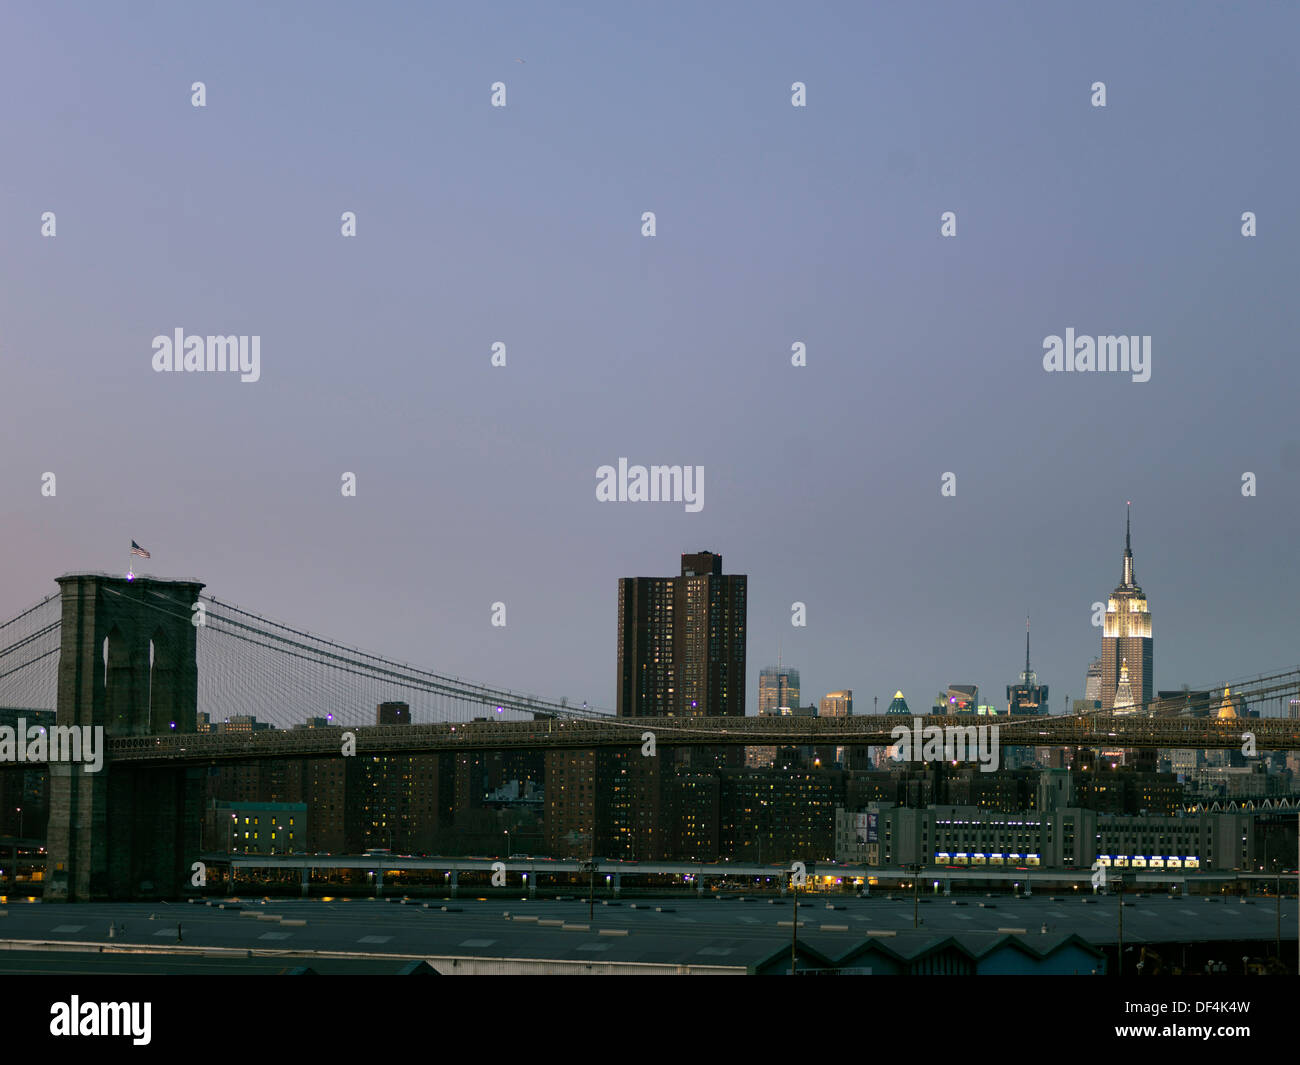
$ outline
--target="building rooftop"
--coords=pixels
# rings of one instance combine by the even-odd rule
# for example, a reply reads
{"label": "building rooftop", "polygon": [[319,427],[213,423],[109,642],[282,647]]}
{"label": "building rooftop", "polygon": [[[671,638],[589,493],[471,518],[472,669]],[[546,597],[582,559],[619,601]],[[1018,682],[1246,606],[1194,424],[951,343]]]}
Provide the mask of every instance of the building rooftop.
{"label": "building rooftop", "polygon": [[[0,969],[30,971],[33,955],[47,971],[109,971],[106,953],[130,949],[117,971],[155,971],[161,955],[187,955],[183,970],[223,972],[251,964],[307,965],[319,971],[396,972],[406,961],[427,960],[438,972],[592,971],[587,967],[625,971],[755,973],[788,967],[794,906],[788,897],[597,901],[591,921],[586,900],[284,900],[244,899],[196,904],[9,904]],[[1099,955],[1097,948],[1117,942],[1118,896],[996,897],[923,897],[918,904],[905,892],[892,898],[813,895],[799,901],[801,967],[847,967],[874,951],[896,959],[913,959],[942,948],[975,959],[1010,944],[1031,962],[1070,947],[1078,957]],[[1276,916],[1273,899],[1127,895],[1123,937],[1127,945],[1273,940]],[[1295,899],[1282,900],[1284,940],[1295,941]],[[914,904],[919,908],[922,928],[912,928]],[[85,959],[78,968],[63,968],[74,955]],[[73,943],[85,945],[82,952],[65,953]]]}

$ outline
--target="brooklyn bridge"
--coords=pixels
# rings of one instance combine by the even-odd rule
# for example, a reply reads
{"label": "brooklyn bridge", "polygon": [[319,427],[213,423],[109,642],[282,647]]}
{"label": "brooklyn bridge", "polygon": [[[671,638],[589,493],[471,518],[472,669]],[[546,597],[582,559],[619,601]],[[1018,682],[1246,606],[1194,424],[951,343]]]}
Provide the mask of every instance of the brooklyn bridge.
{"label": "brooklyn bridge", "polygon": [[[201,582],[79,573],[57,578],[60,590],[0,624],[0,709],[55,712],[56,727],[103,728],[106,741],[103,770],[87,774],[79,763],[51,762],[46,899],[52,901],[126,896],[136,882],[180,883],[198,847],[203,772],[220,762],[453,750],[639,748],[649,756],[668,746],[889,746],[900,716],[798,717],[615,717],[613,713],[475,683],[411,666],[326,639],[205,595]],[[1130,714],[999,716],[997,742],[1004,746],[1203,749],[1300,750],[1300,722],[1279,716],[1285,701],[1300,693],[1300,668],[1233,685],[1233,693],[1256,707],[1277,704],[1279,715],[1229,719],[1186,715],[1183,702],[1153,702]],[[411,725],[373,725],[375,706],[399,700],[411,708]],[[255,718],[271,727],[253,731],[200,731],[201,722]],[[31,767],[0,761],[0,771]]]}

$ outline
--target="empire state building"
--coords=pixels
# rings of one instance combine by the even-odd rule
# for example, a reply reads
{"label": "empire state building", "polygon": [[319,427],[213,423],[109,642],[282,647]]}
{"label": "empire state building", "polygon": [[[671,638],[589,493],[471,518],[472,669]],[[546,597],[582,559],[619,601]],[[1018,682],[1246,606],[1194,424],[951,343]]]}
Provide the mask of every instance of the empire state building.
{"label": "empire state building", "polygon": [[1152,662],[1153,658],[1152,618],[1144,592],[1135,582],[1132,551],[1130,518],[1126,511],[1126,543],[1123,561],[1123,577],[1121,583],[1110,595],[1104,621],[1102,655],[1102,711],[1108,713],[1115,707],[1122,679],[1128,681],[1121,703],[1135,704],[1134,711],[1145,712],[1153,700]]}

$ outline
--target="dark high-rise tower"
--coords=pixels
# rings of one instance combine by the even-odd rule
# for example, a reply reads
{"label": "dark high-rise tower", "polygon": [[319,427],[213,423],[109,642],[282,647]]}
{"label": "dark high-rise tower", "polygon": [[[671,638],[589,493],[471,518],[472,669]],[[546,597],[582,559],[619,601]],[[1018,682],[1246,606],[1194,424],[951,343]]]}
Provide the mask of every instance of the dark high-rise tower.
{"label": "dark high-rise tower", "polygon": [[1102,679],[1101,696],[1103,712],[1110,713],[1115,705],[1122,672],[1126,672],[1135,710],[1147,709],[1153,698],[1152,662],[1153,658],[1152,619],[1144,592],[1135,582],[1129,518],[1126,514],[1126,543],[1121,584],[1109,595],[1104,623],[1102,649]]}
{"label": "dark high-rise tower", "polygon": [[745,710],[746,608],[747,576],[722,574],[721,556],[707,552],[681,555],[681,576],[670,578],[621,578],[619,584],[618,681],[616,713],[621,716],[687,715],[743,715]]}
{"label": "dark high-rise tower", "polygon": [[1013,715],[1036,714],[1044,714],[1049,712],[1048,701],[1048,685],[1038,685],[1036,673],[1031,670],[1029,648],[1029,618],[1026,622],[1026,663],[1018,684],[1007,686],[1008,713]]}

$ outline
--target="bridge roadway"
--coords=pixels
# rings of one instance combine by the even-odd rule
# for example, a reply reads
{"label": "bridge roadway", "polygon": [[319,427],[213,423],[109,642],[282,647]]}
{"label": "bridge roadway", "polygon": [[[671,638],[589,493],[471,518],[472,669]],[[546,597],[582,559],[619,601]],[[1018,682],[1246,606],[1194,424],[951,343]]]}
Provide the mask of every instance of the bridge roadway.
{"label": "bridge roadway", "polygon": [[[789,746],[834,745],[887,746],[894,742],[893,729],[916,720],[912,717],[865,715],[839,718],[748,717],[561,719],[373,726],[155,735],[111,738],[107,742],[107,759],[123,763],[211,763],[300,756],[321,757],[341,755],[346,732],[355,736],[356,754],[411,753],[453,750],[641,748],[645,733],[653,733],[655,746]],[[1093,714],[1081,716],[1034,716],[987,719],[921,717],[922,725],[954,726],[965,731],[976,725],[996,725],[999,746],[1074,746],[1111,749],[1241,749],[1246,732],[1254,734],[1256,751],[1300,750],[1300,721],[1280,719],[1157,718]],[[973,746],[962,760],[975,761]],[[920,761],[922,750],[913,750],[913,760]]]}
{"label": "bridge roadway", "polygon": [[[384,874],[407,872],[443,873],[453,898],[462,890],[472,894],[486,887],[486,883],[459,884],[459,874],[474,874],[483,881],[503,867],[510,887],[526,886],[530,894],[537,892],[540,878],[563,876],[582,878],[568,889],[584,897],[590,885],[584,879],[590,868],[580,859],[505,859],[368,855],[263,855],[214,852],[201,855],[208,868],[232,867],[236,875],[260,871],[298,872],[305,886],[311,871],[348,870],[377,873],[373,887],[376,897],[384,894]],[[720,862],[702,863],[652,861],[636,862],[597,858],[595,872],[601,896],[620,891],[625,877],[668,876],[690,882],[698,894],[706,894],[708,880],[733,881],[762,878],[771,881],[782,896],[788,890],[789,863]],[[1033,885],[1076,885],[1091,893],[1093,873],[1088,869],[1056,869],[1038,866],[1009,869],[961,869],[931,864],[921,870],[919,878],[931,892],[937,882],[946,895],[956,883],[1013,885],[1032,895]],[[1218,888],[1235,882],[1257,880],[1273,884],[1277,874],[1153,869],[1121,869],[1128,891],[1176,886],[1186,893],[1192,883]],[[881,892],[911,884],[917,877],[912,870],[833,862],[806,862],[808,885],[828,890],[835,881],[871,880]],[[1285,870],[1288,889],[1294,884],[1295,870]]]}

